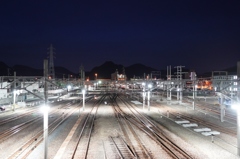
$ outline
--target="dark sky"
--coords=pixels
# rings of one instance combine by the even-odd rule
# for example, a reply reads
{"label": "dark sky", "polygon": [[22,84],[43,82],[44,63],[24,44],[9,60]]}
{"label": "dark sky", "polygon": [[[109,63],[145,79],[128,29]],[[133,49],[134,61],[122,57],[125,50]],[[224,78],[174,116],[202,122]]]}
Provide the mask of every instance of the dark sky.
{"label": "dark sky", "polygon": [[47,57],[48,47],[53,44],[56,54],[54,61],[55,66],[63,66],[74,72],[78,72],[80,65],[84,66],[86,71],[90,71],[93,67],[101,65],[106,61],[112,61],[117,64],[122,64],[126,67],[136,63],[140,63],[158,69],[166,69],[168,65],[175,66],[183,66],[194,69],[198,72],[211,71],[215,71],[236,65],[237,61],[240,60],[240,0],[234,0],[136,0],[112,0],[108,1],[102,0],[87,0],[83,1],[79,0],[72,1],[52,0],[2,0],[0,3],[0,50],[1,56],[0,60],[11,66],[17,64],[21,64],[37,68],[43,68],[43,59]]}

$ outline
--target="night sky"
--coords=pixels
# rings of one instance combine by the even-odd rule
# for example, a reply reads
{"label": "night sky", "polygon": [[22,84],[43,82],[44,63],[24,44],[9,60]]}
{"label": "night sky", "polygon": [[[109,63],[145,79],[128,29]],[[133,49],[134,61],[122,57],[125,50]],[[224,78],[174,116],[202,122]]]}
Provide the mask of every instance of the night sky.
{"label": "night sky", "polygon": [[133,64],[140,63],[158,69],[166,69],[168,65],[175,66],[185,66],[185,68],[195,69],[197,72],[216,71],[236,65],[237,61],[240,60],[240,0],[234,0],[136,0],[112,0],[108,1],[102,0],[87,0],[83,1],[79,0],[72,1],[52,0],[2,0],[0,3],[0,28],[1,32],[0,41],[0,50],[1,56],[0,60],[10,66],[17,64],[26,65],[35,68],[43,68],[43,60],[47,57],[48,47],[52,44],[56,50],[56,57],[54,61],[55,66],[62,66],[72,71],[77,73],[82,63],[86,71],[90,71],[93,67],[101,65],[106,61],[112,61],[117,64],[121,64],[127,67]]}

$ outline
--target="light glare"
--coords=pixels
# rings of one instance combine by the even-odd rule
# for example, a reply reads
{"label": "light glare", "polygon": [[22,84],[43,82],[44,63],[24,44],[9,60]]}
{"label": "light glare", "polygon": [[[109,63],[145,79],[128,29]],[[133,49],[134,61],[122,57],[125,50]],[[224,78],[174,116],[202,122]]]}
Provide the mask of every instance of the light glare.
{"label": "light glare", "polygon": [[48,112],[49,110],[49,106],[47,105],[42,105],[44,106],[40,106],[42,107],[40,108],[42,113]]}

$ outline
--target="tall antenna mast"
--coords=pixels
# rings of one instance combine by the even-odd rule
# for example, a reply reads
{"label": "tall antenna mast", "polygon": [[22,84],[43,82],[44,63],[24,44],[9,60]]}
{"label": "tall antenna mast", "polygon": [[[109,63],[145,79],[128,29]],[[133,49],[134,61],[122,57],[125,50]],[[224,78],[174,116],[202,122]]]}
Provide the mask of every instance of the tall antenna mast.
{"label": "tall antenna mast", "polygon": [[81,81],[80,79],[81,83],[81,85],[84,87],[85,82],[84,84],[85,78],[85,73],[83,65],[81,65],[80,68],[79,72],[80,70],[79,74],[80,72],[80,77]]}
{"label": "tall antenna mast", "polygon": [[55,74],[54,65],[55,51],[54,53],[55,48],[53,48],[52,43],[48,49],[49,50],[48,54],[49,64],[48,71],[49,69],[49,74],[48,75],[52,78],[50,79],[55,79]]}

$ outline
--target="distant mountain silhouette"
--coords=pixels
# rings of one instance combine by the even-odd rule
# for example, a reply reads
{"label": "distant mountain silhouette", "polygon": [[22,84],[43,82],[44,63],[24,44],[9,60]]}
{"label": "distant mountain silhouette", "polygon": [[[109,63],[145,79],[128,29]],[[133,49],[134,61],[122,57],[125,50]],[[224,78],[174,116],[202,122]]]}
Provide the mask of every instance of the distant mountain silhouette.
{"label": "distant mountain silhouette", "polygon": [[111,61],[106,61],[106,62],[99,66],[93,68],[90,72],[86,72],[86,77],[89,77],[91,79],[95,79],[95,74],[97,74],[97,78],[100,79],[109,79],[111,78],[111,74],[115,72],[117,69],[121,73],[124,66],[122,65],[115,64]]}
{"label": "distant mountain silhouette", "polygon": [[127,70],[125,71],[129,78],[138,78],[138,77],[142,78],[144,75],[145,73],[145,76],[150,75],[152,71],[161,71],[150,67],[147,67],[147,66],[137,63],[139,64],[136,64],[129,66],[125,68]]}
{"label": "distant mountain silhouette", "polygon": [[3,76],[8,76],[10,74],[11,68],[4,63],[5,62],[0,62],[0,75]]}
{"label": "distant mountain silhouette", "polygon": [[74,73],[65,68],[60,66],[53,67],[55,68],[55,76],[58,78],[75,78],[79,77],[79,74],[78,73]]}
{"label": "distant mountain silhouette", "polygon": [[[16,73],[16,75],[19,76],[43,76],[43,69],[36,69],[28,66],[22,65],[15,65],[12,67],[7,66],[5,63],[1,62],[0,63],[0,76],[13,76],[15,71]],[[64,78],[68,78],[68,75],[72,75],[72,77],[76,77],[77,75],[78,74],[74,73],[63,67],[57,67],[59,66],[55,67],[55,76],[58,78],[63,78],[64,75]]]}
{"label": "distant mountain silhouette", "polygon": [[111,61],[106,61],[105,63],[97,67],[94,67],[90,72],[86,73],[86,78],[87,76],[91,79],[95,79],[96,78],[95,74],[97,74],[97,78],[99,79],[104,78],[110,79],[111,78],[111,74],[117,71],[118,71],[119,74],[123,74],[124,70],[127,77],[129,79],[135,77],[139,77],[143,78],[144,74],[144,72],[146,76],[151,74],[150,73],[153,71],[159,71],[159,70],[149,67],[146,66],[141,64],[136,64],[126,67],[120,64],[116,64]]}
{"label": "distant mountain silhouette", "polygon": [[43,70],[41,69],[37,69],[22,65],[14,65],[11,70],[11,74],[13,75],[15,70],[17,76],[43,76]]}
{"label": "distant mountain silhouette", "polygon": [[[233,66],[232,66],[228,68],[221,70],[218,71],[225,71],[229,74],[227,75],[236,75],[237,73],[237,65]],[[199,77],[211,77],[212,75],[212,71],[210,72],[206,72],[198,76]]]}
{"label": "distant mountain silhouette", "polygon": [[[109,79],[111,78],[111,74],[117,71],[118,71],[118,73],[122,74],[124,69],[126,75],[128,79],[133,78],[143,78],[144,74],[146,75],[144,76],[150,75],[153,71],[157,71],[160,72],[160,77],[166,79],[167,71],[166,69],[162,70],[158,70],[138,63],[125,67],[124,66],[120,64],[116,64],[111,61],[106,61],[106,62],[99,66],[95,67],[90,71],[89,72],[85,72],[85,77],[90,79],[91,80],[95,79],[96,78],[95,74],[97,74],[97,78],[100,79]],[[0,76],[13,76],[15,70],[17,76],[43,76],[43,69],[36,69],[28,66],[20,65],[16,65],[12,67],[7,66],[4,62],[0,62]],[[74,73],[63,67],[57,66],[55,68],[55,74],[56,78],[77,78],[79,77],[79,73]],[[237,66],[233,66],[223,70],[221,71],[226,71],[230,74],[236,73],[237,71]],[[209,77],[211,76],[211,72],[207,72],[201,75],[196,75],[199,77]],[[177,70],[175,69],[177,68],[172,68],[171,72],[173,76],[176,75]],[[189,72],[189,69],[185,68],[182,68],[182,72]]]}
{"label": "distant mountain silhouette", "polygon": [[223,70],[224,71],[226,71],[230,74],[236,73],[237,71],[237,65],[235,66],[233,66]]}

